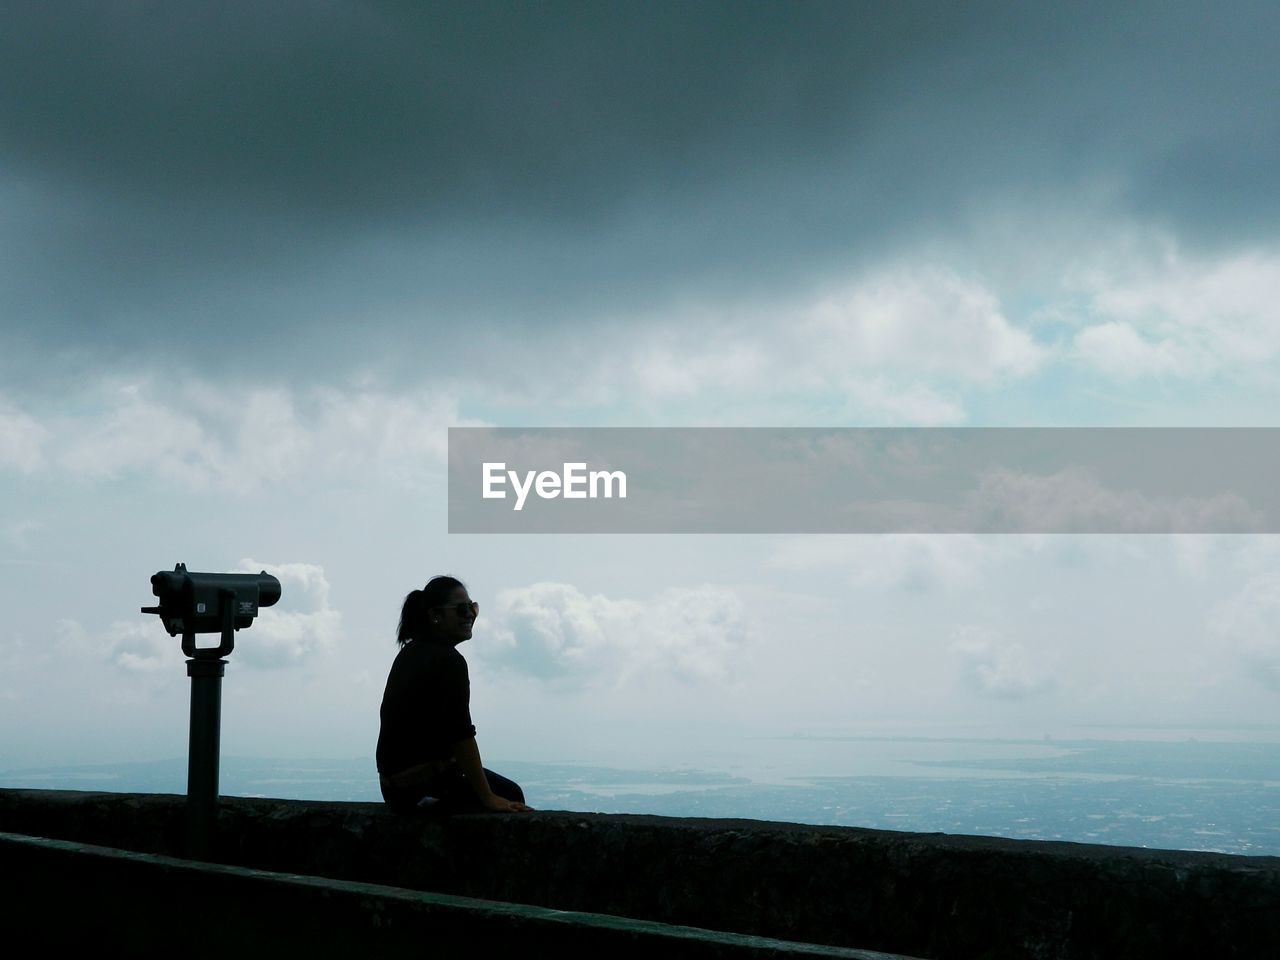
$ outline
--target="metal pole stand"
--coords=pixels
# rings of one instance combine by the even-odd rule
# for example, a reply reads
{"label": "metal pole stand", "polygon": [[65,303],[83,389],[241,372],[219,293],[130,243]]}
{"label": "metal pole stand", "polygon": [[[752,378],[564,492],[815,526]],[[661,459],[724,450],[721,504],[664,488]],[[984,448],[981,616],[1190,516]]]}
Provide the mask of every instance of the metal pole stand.
{"label": "metal pole stand", "polygon": [[232,652],[234,644],[235,594],[233,590],[220,590],[218,596],[222,627],[220,645],[216,648],[196,648],[194,632],[183,632],[182,649],[187,656],[187,673],[191,680],[191,697],[188,770],[188,792],[184,840],[184,854],[188,859],[209,861],[213,857],[218,805],[221,682],[225,672],[226,662],[223,658]]}
{"label": "metal pole stand", "polygon": [[218,800],[221,686],[226,664],[224,659],[188,659],[186,672],[191,679],[191,694],[188,769],[188,792],[185,829],[184,852],[189,859],[208,860],[212,857]]}

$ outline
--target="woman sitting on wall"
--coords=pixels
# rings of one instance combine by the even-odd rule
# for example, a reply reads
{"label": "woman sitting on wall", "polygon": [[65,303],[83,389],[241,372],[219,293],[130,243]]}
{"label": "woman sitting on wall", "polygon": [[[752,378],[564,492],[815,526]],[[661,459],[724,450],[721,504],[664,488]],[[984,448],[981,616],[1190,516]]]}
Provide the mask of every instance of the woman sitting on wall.
{"label": "woman sitting on wall", "polygon": [[437,576],[424,589],[411,591],[403,603],[397,639],[400,648],[389,673],[380,712],[381,725],[376,754],[382,793],[388,805],[400,812],[528,811],[521,788],[511,780],[483,768],[469,711],[469,680],[466,662],[456,648],[471,636],[479,605],[471,600],[465,586],[453,577]]}

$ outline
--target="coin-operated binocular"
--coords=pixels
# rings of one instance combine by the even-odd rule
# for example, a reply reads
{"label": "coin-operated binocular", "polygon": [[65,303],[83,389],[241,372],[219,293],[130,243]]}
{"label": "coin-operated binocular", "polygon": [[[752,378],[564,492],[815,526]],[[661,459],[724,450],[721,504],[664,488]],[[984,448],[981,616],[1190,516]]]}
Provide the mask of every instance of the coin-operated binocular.
{"label": "coin-operated binocular", "polygon": [[[152,592],[159,602],[155,607],[142,607],[142,612],[158,614],[170,636],[182,635],[182,649],[185,655],[194,659],[219,659],[231,653],[234,647],[234,630],[250,627],[260,608],[274,605],[281,596],[280,580],[264,571],[257,574],[191,573],[179,562],[173,571],[161,571],[151,577]],[[195,637],[197,633],[219,633],[221,642],[217,648],[196,648]]]}
{"label": "coin-operated binocular", "polygon": [[[182,635],[182,649],[187,658],[187,675],[192,679],[188,768],[188,794],[185,840],[185,854],[195,859],[211,860],[216,823],[218,793],[221,683],[227,663],[223,658],[233,651],[235,631],[251,626],[261,607],[274,605],[282,595],[279,580],[265,571],[255,574],[192,573],[180,562],[171,572],[161,571],[151,577],[152,594],[159,600],[156,606],[142,608],[142,613],[157,613],[170,636]],[[196,648],[195,638],[198,633],[220,633],[219,646]]]}

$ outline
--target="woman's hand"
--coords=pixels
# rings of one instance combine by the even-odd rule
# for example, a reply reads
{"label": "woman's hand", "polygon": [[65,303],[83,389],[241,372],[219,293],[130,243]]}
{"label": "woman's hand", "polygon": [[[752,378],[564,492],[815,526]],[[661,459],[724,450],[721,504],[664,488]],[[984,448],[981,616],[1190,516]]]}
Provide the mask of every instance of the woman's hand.
{"label": "woman's hand", "polygon": [[480,805],[486,810],[501,812],[529,812],[533,809],[522,803],[508,800],[493,793],[483,768],[477,744],[473,736],[459,741],[453,745],[454,756],[465,778],[475,792]]}
{"label": "woman's hand", "polygon": [[531,812],[532,808],[522,803],[505,799],[492,793],[489,797],[482,801],[483,806],[488,810],[499,812]]}

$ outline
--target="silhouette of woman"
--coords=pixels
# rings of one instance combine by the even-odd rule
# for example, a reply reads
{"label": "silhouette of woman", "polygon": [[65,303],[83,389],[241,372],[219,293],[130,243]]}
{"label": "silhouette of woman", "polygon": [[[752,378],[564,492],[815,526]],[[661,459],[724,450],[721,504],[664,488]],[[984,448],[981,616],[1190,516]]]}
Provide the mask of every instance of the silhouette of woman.
{"label": "silhouette of woman", "polygon": [[403,603],[397,638],[400,649],[390,669],[380,711],[381,724],[376,756],[383,798],[397,812],[529,811],[519,785],[483,767],[469,711],[469,680],[466,662],[455,647],[471,637],[479,606],[470,599],[465,585],[451,576],[436,576],[422,590],[412,590]]}

